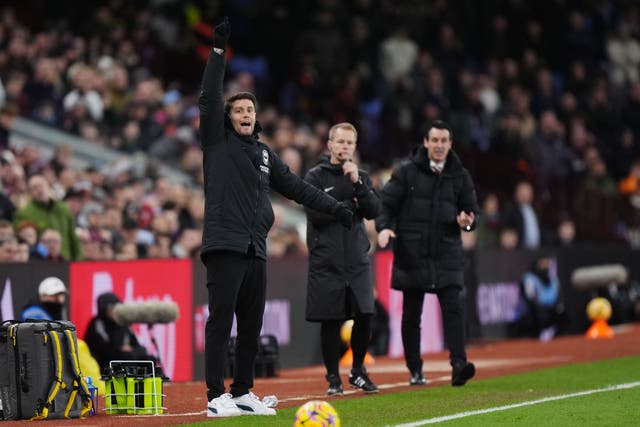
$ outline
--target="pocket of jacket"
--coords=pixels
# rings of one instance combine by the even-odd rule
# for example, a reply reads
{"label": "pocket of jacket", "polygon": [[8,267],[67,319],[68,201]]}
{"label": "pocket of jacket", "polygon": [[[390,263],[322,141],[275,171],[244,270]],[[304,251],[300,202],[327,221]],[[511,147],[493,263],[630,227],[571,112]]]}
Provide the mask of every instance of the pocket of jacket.
{"label": "pocket of jacket", "polygon": [[397,262],[401,265],[410,265],[414,266],[419,263],[420,255],[422,251],[421,247],[423,243],[422,233],[417,232],[400,232],[395,243],[395,257],[397,258]]}

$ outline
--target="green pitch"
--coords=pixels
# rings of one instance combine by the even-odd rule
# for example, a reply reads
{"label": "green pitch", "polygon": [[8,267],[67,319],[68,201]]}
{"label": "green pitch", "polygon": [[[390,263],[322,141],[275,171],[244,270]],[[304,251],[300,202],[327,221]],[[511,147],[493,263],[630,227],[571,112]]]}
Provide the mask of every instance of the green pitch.
{"label": "green pitch", "polygon": [[[340,416],[343,427],[362,426],[392,426],[410,423],[414,425],[473,426],[483,425],[520,426],[560,425],[585,427],[592,426],[640,426],[640,356],[617,359],[545,369],[527,373],[483,380],[473,380],[463,387],[444,386],[420,388],[404,392],[382,392],[373,396],[330,401]],[[217,419],[190,426],[292,426],[296,408],[280,409],[275,417],[256,417],[246,416],[227,419]],[[448,420],[436,422],[441,417]],[[626,388],[614,388],[621,385]]]}

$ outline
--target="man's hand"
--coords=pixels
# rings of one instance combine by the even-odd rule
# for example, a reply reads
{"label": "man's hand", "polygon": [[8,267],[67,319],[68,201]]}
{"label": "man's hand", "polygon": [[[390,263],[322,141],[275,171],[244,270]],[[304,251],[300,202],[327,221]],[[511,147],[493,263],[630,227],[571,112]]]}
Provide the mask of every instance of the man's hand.
{"label": "man's hand", "polygon": [[461,211],[458,215],[456,219],[458,224],[460,228],[467,230],[465,231],[470,231],[475,218],[475,216],[473,212],[467,213],[463,211]]}
{"label": "man's hand", "polygon": [[384,248],[388,245],[390,238],[396,238],[396,235],[393,230],[389,229],[384,229],[379,232],[378,237],[378,245],[382,248]]}
{"label": "man's hand", "polygon": [[334,215],[340,224],[346,228],[351,229],[353,224],[353,220],[354,214],[350,207],[348,203],[344,202],[338,202],[338,203],[334,212]]}
{"label": "man's hand", "polygon": [[354,185],[359,179],[359,174],[358,167],[353,161],[349,160],[344,163],[342,167],[344,176],[347,176]]}
{"label": "man's hand", "polygon": [[222,21],[222,22],[215,26],[214,31],[213,47],[221,49],[225,50],[230,34],[230,24],[228,19],[229,18],[225,16]]}

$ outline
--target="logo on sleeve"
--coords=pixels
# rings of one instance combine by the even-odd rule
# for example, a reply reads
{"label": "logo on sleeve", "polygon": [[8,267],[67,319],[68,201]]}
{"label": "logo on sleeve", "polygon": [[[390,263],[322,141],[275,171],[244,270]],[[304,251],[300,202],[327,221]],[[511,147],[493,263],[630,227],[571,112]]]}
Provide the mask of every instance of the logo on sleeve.
{"label": "logo on sleeve", "polygon": [[269,154],[267,150],[263,148],[262,153],[262,159],[263,165],[260,165],[260,168],[261,172],[268,174],[270,173],[270,170],[268,166],[269,164]]}

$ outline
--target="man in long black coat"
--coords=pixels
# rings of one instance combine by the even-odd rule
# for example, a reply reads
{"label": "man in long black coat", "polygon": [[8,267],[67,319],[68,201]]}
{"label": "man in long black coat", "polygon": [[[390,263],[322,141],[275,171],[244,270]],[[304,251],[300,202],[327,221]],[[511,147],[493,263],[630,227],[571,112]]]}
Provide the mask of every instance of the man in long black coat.
{"label": "man in long black coat", "polygon": [[357,132],[351,123],[340,123],[330,128],[328,147],[331,156],[322,158],[319,164],[309,171],[305,180],[338,200],[348,203],[356,214],[354,225],[351,229],[345,229],[332,216],[307,208],[307,242],[309,249],[309,273],[306,312],[307,321],[321,321],[321,338],[323,358],[327,372],[326,378],[329,383],[328,395],[342,394],[343,390],[339,372],[340,342],[340,326],[347,319],[354,319],[350,342],[353,355],[353,362],[349,382],[354,387],[362,389],[367,393],[376,393],[378,389],[369,378],[363,363],[371,333],[371,321],[375,310],[374,303],[371,266],[369,252],[370,245],[362,219],[374,219],[380,211],[380,200],[367,173],[359,169],[352,159],[356,148]]}
{"label": "man in long black coat", "polygon": [[[231,27],[226,19],[215,27],[213,48],[204,72],[199,100],[201,141],[203,153],[205,212],[201,256],[207,270],[207,281],[209,313],[205,328],[205,373],[208,400],[207,415],[211,417],[231,416],[244,414],[263,415],[275,415],[276,411],[258,399],[250,390],[253,386],[255,361],[266,300],[266,236],[275,219],[268,193],[273,189],[288,198],[328,214],[335,215],[344,226],[351,226],[353,214],[349,207],[307,183],[291,171],[268,146],[257,139],[260,127],[256,120],[257,102],[252,93],[238,93],[223,101],[222,93],[225,65],[225,50]],[[224,368],[234,313],[237,319],[236,357],[234,377],[229,393],[225,393]]]}
{"label": "man in long black coat", "polygon": [[479,211],[472,179],[455,152],[451,150],[452,142],[451,130],[447,124],[437,120],[429,126],[422,145],[413,151],[411,158],[399,164],[394,170],[391,178],[382,191],[382,213],[376,220],[376,228],[379,232],[378,243],[383,248],[388,245],[390,238],[395,238],[392,288],[403,291],[402,335],[406,364],[411,374],[410,385],[421,385],[426,383],[422,371],[422,360],[420,354],[420,321],[425,292],[435,293],[438,297],[442,312],[445,340],[450,352],[450,360],[452,367],[452,386],[464,385],[475,373],[475,366],[466,359],[463,311],[460,295],[463,285],[464,266],[460,230],[471,231],[474,227],[475,214]]}

